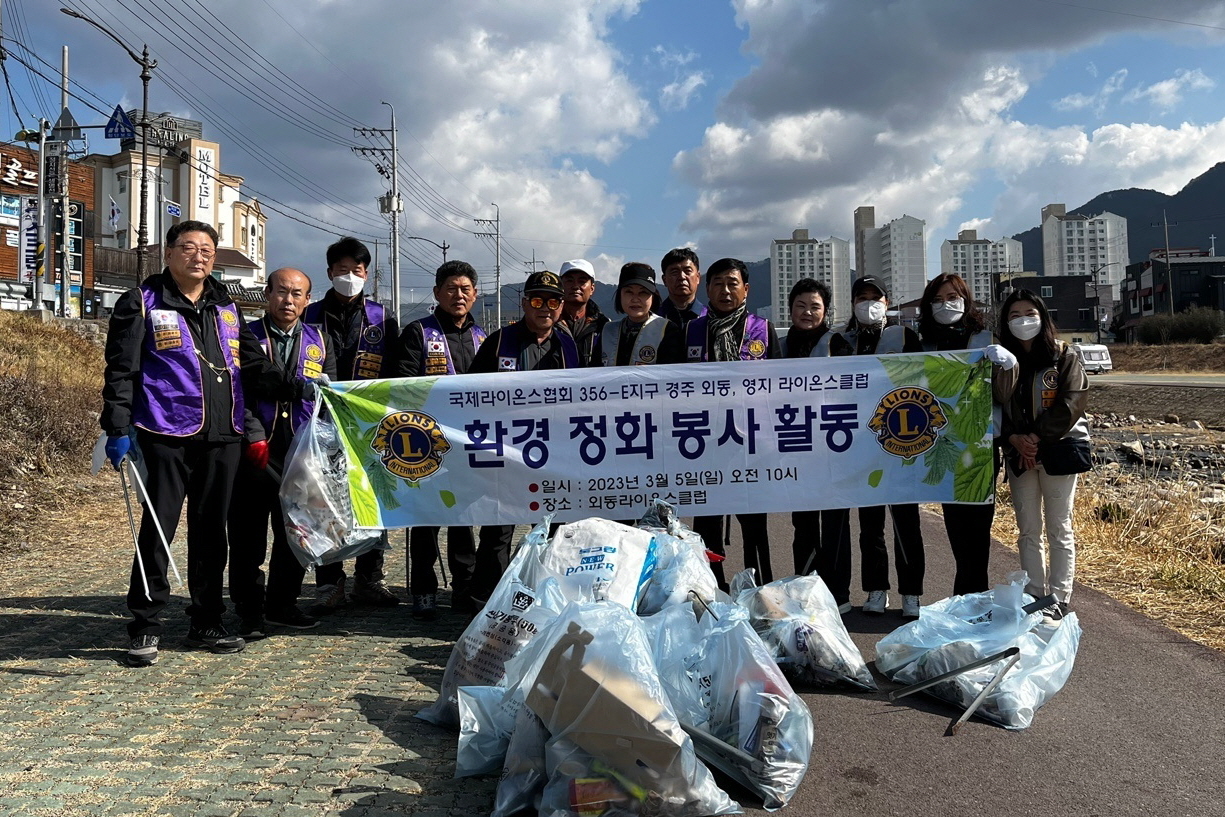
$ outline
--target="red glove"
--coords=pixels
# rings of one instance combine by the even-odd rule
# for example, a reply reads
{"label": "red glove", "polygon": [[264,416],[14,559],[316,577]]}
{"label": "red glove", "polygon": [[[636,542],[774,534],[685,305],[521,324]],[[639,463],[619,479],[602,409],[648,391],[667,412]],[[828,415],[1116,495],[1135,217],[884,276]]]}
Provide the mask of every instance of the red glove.
{"label": "red glove", "polygon": [[266,440],[252,442],[247,445],[245,452],[246,459],[253,465],[262,470],[266,469],[269,459],[269,448]]}

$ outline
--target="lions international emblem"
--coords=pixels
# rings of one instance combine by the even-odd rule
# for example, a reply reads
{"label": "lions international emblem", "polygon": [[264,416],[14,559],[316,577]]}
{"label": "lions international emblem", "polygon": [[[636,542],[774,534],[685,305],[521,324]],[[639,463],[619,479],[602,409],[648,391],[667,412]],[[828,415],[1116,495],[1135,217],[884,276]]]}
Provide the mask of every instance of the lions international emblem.
{"label": "lions international emblem", "polygon": [[889,392],[882,397],[868,426],[877,436],[877,441],[887,453],[905,459],[911,459],[925,452],[934,445],[938,437],[938,431],[948,423],[936,396],[925,389],[914,387],[902,387]]}
{"label": "lions international emblem", "polygon": [[386,415],[377,428],[371,447],[378,453],[385,468],[394,475],[411,483],[416,483],[430,476],[440,468],[442,459],[451,447],[437,421],[429,415],[414,411],[400,411]]}
{"label": "lions international emblem", "polygon": [[647,345],[640,348],[639,356],[641,361],[648,364],[653,362],[656,358],[657,352],[654,346]]}
{"label": "lions international emblem", "polygon": [[747,348],[748,354],[754,359],[758,359],[763,357],[766,351],[766,343],[759,339],[753,339],[748,342]]}
{"label": "lions international emblem", "polygon": [[238,324],[238,317],[231,311],[227,309],[223,309],[220,313],[222,321],[229,327],[236,327]]}
{"label": "lions international emblem", "polygon": [[1047,389],[1057,389],[1059,384],[1059,377],[1057,369],[1048,369],[1042,373],[1042,379],[1043,387]]}
{"label": "lions international emblem", "polygon": [[383,328],[379,325],[375,324],[367,327],[364,331],[363,336],[366,342],[372,345],[376,345],[380,343],[384,336]]}
{"label": "lions international emblem", "polygon": [[311,343],[307,346],[305,352],[307,359],[316,363],[322,361],[323,357],[323,350],[319,345]]}

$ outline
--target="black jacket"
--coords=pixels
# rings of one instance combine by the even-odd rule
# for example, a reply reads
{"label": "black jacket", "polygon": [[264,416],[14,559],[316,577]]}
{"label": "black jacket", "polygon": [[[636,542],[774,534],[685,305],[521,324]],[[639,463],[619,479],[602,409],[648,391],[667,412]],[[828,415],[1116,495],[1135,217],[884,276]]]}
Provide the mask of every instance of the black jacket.
{"label": "black jacket", "polygon": [[578,347],[580,363],[582,367],[600,366],[602,361],[600,346],[600,333],[609,322],[609,318],[601,312],[598,306],[593,300],[589,300],[586,305],[584,322],[577,326],[571,326],[564,314],[558,322],[558,327],[570,333]]}
{"label": "black jacket", "polygon": [[[470,330],[476,323],[469,314],[461,326],[457,327],[450,315],[437,310],[435,314],[444,335],[455,370],[457,374],[467,373],[470,369],[477,351],[472,341]],[[424,338],[419,319],[409,323],[400,335],[395,376],[402,377],[415,377],[424,375]]]}

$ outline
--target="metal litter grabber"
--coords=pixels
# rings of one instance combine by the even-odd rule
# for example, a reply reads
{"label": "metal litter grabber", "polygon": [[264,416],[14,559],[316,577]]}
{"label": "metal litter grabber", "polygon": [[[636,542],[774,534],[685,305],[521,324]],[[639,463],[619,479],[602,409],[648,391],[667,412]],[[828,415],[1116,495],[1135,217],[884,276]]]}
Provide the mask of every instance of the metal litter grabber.
{"label": "metal litter grabber", "polygon": [[[134,462],[126,456],[123,463],[128,466],[131,480],[138,488],[147,512],[151,517],[160,540],[166,552],[169,566],[179,586],[184,583],[177,567],[168,540],[157,516],[153,509],[151,501],[145,485],[139,474]],[[146,583],[145,589],[147,598],[149,596],[147,582],[144,578],[143,560],[139,552],[138,537],[130,502],[128,485],[124,470],[121,467],[120,472],[127,506],[129,521],[136,547],[137,559],[141,569],[142,581]]]}
{"label": "metal litter grabber", "polygon": [[889,700],[895,701],[901,698],[926,689],[975,669],[983,667],[1004,659],[1008,659],[951,728],[951,733],[955,734],[963,723],[971,717],[995,688],[1001,682],[1008,671],[1020,660],[1020,647],[1012,646],[1000,652],[977,660],[960,667],[896,690],[889,693]]}

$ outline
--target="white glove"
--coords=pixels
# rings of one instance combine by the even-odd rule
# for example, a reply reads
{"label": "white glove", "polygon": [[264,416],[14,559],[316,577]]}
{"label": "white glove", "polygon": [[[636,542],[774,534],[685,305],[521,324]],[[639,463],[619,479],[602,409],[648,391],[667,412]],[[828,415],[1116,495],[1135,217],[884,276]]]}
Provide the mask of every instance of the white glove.
{"label": "white glove", "polygon": [[985,357],[992,363],[999,366],[1006,371],[1012,369],[1017,365],[1018,361],[1015,355],[1001,345],[997,344],[993,344],[985,347],[984,352]]}

